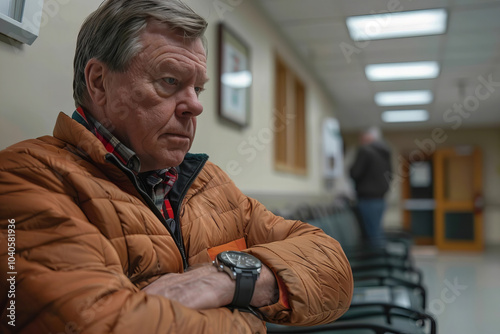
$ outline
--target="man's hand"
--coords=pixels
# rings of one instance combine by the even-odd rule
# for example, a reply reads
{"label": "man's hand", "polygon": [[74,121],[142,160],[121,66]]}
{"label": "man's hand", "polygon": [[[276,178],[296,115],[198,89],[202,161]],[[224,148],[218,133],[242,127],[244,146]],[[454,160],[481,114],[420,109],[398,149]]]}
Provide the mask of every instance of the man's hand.
{"label": "man's hand", "polygon": [[[187,307],[195,309],[205,309],[218,308],[230,304],[234,296],[235,288],[235,281],[231,279],[227,273],[219,272],[216,267],[211,264],[204,264],[195,267],[181,274],[168,274],[161,277],[143,289],[144,292],[153,295],[160,295],[172,300],[177,301]],[[252,306],[259,307],[271,304],[277,302],[277,285],[274,275],[270,269],[263,265],[259,279],[257,281],[251,304]]]}

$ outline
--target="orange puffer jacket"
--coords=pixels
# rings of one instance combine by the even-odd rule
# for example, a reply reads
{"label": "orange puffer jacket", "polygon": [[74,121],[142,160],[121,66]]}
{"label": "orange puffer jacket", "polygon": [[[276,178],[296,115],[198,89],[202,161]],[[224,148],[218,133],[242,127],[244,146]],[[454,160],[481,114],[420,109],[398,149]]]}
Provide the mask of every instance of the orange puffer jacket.
{"label": "orange puffer jacket", "polygon": [[[216,333],[265,333],[264,323],[252,314],[222,308],[199,311],[187,308],[178,303],[159,296],[148,295],[140,290],[163,274],[183,272],[185,265],[180,249],[184,250],[189,265],[211,261],[209,254],[210,249],[244,238],[247,249],[271,268],[284,284],[289,307],[283,301],[258,309],[267,321],[305,325],[313,325],[332,321],[347,311],[352,293],[352,277],[349,264],[339,244],[320,230],[302,222],[285,220],[270,213],[258,202],[242,194],[221,169],[206,161],[206,155],[188,155],[193,171],[181,169],[179,179],[184,178],[187,192],[180,195],[179,220],[182,232],[182,246],[178,245],[123,171],[109,161],[109,155],[98,139],[80,124],[61,113],[55,126],[54,135],[21,142],[0,152],[0,304],[2,308],[0,333],[93,333]],[[10,285],[13,276],[17,284]]]}

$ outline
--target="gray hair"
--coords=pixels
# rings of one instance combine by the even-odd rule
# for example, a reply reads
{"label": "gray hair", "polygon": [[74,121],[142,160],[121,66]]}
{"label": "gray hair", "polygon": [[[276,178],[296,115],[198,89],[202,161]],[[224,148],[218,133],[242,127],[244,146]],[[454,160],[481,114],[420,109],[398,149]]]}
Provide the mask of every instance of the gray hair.
{"label": "gray hair", "polygon": [[122,72],[127,69],[133,57],[139,53],[143,47],[140,41],[140,36],[148,21],[155,20],[165,24],[169,29],[182,31],[185,38],[195,39],[200,38],[206,50],[206,41],[204,35],[207,25],[206,21],[180,0],[105,0],[97,10],[88,16],[81,28],[77,41],[74,63],[73,95],[76,106],[85,106],[88,96],[85,74],[85,67],[90,59],[95,58],[104,63],[111,71]]}

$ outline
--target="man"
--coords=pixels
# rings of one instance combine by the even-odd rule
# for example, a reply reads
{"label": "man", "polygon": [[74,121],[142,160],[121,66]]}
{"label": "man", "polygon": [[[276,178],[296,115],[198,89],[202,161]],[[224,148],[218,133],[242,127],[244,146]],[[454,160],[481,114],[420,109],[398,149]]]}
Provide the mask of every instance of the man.
{"label": "man", "polygon": [[[61,113],[57,120],[53,135],[19,143],[0,152],[0,222],[4,239],[15,233],[15,251],[3,244],[0,254],[4,269],[9,264],[15,278],[15,300],[8,295],[9,287],[2,285],[1,302],[3,306],[1,333],[265,333],[263,320],[301,325],[312,325],[334,321],[348,309],[352,292],[352,277],[349,265],[338,243],[311,225],[274,216],[256,201],[243,195],[220,169],[208,161],[206,155],[189,154],[196,127],[196,118],[203,110],[198,98],[207,80],[204,41],[205,21],[179,0],[110,0],[104,2],[83,24],[78,38],[75,58],[74,97],[77,108],[72,119]],[[8,307],[13,300],[15,305],[15,326],[8,323],[11,312]],[[2,269],[0,279],[5,282],[12,277]]]}
{"label": "man", "polygon": [[383,241],[382,217],[385,209],[385,204],[384,197],[389,188],[389,184],[391,179],[391,156],[389,148],[382,140],[378,128],[370,128],[360,136],[361,145],[358,151],[354,162],[350,170],[350,174],[355,184],[359,214],[368,240],[371,244],[375,245]]}

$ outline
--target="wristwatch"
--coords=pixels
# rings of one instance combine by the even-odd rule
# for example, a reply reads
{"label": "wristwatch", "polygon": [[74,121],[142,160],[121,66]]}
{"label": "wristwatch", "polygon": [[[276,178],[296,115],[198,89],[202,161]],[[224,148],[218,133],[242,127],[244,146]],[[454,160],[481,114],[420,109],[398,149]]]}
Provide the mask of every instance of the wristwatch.
{"label": "wristwatch", "polygon": [[218,254],[214,263],[218,270],[222,272],[226,272],[236,283],[235,294],[230,306],[245,308],[249,306],[253,295],[256,282],[260,274],[262,265],[260,260],[253,256],[244,252],[234,251],[225,251]]}

